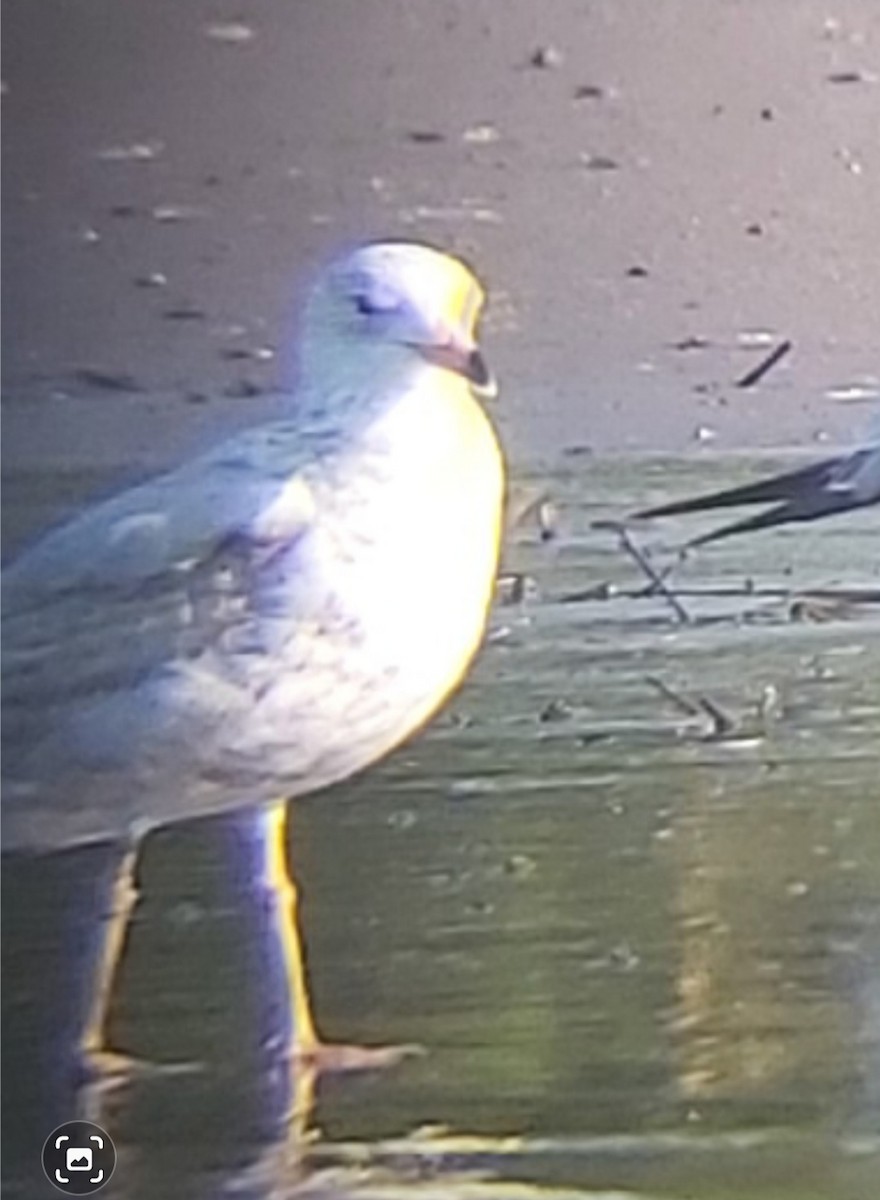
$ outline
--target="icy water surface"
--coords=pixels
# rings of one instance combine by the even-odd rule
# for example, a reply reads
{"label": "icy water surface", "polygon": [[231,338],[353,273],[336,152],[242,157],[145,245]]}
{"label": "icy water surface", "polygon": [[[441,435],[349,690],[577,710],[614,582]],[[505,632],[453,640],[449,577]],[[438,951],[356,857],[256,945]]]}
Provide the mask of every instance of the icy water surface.
{"label": "icy water surface", "polygon": [[[800,600],[809,588],[880,587],[877,512],[708,546],[670,578],[692,620],[681,625],[665,599],[640,596],[644,581],[610,532],[591,530],[590,522],[660,498],[745,479],[777,462],[605,462],[571,459],[569,469],[530,482],[550,488],[560,508],[559,537],[545,545],[527,523],[514,533],[506,567],[532,577],[524,601],[497,606],[488,644],[466,687],[425,735],[365,777],[294,808],[291,850],[302,884],[314,1003],[325,1036],[335,1040],[419,1044],[425,1052],[380,1075],[324,1080],[281,1142],[268,1142],[243,1053],[249,954],[232,897],[216,894],[210,829],[179,827],[153,836],[141,864],[142,895],[112,1010],[113,1040],[146,1060],[201,1062],[197,1073],[143,1079],[103,1096],[92,1112],[117,1140],[121,1162],[105,1196],[363,1197],[483,1200],[578,1196],[874,1200],[880,1162],[880,604]],[[660,564],[672,559],[665,547],[704,524],[657,525],[635,535]],[[7,871],[6,902],[39,908],[40,881]],[[7,995],[36,985],[14,975],[5,978]]]}

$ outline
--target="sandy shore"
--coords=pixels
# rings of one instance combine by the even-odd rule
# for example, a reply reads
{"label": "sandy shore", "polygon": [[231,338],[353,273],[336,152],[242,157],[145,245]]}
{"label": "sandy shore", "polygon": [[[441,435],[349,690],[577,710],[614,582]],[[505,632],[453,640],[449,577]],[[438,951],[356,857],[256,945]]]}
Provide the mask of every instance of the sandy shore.
{"label": "sandy shore", "polygon": [[[354,238],[395,235],[423,238],[468,254],[489,283],[493,299],[485,330],[486,349],[505,388],[498,417],[515,464],[550,458],[574,447],[604,452],[771,446],[847,440],[869,416],[864,398],[878,387],[880,152],[876,122],[880,68],[880,10],[873,0],[716,1],[656,0],[437,3],[432,0],[224,3],[219,0],[93,0],[71,3],[10,0],[5,6],[4,368],[7,469],[84,465],[118,476],[174,460],[205,441],[278,410],[277,389],[291,379],[290,352],[298,298],[314,267]],[[773,344],[790,338],[793,351],[752,391],[733,385]]]}

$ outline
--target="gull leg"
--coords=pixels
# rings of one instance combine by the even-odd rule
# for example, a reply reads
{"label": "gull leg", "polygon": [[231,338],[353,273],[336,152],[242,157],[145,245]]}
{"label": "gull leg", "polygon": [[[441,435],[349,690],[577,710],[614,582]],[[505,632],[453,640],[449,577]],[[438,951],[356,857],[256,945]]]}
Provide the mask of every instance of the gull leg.
{"label": "gull leg", "polygon": [[311,1005],[302,937],[299,924],[299,894],[288,863],[287,839],[290,826],[287,804],[282,802],[274,805],[263,814],[265,843],[264,883],[273,898],[278,944],[290,1001],[290,1015],[293,1023],[292,1040],[292,1051],[297,1057],[308,1058],[319,1044]]}
{"label": "gull leg", "polygon": [[[155,1062],[113,1049],[108,1035],[109,1019],[120,968],[127,947],[132,915],[140,896],[136,875],[141,849],[141,838],[133,837],[120,848],[116,864],[105,885],[105,899],[97,918],[97,931],[92,952],[87,960],[91,973],[87,980],[88,987],[83,1024],[79,1040],[79,1059],[82,1072],[98,1098],[103,1090],[118,1083],[147,1077],[174,1076],[200,1071],[200,1064],[193,1062]],[[95,1102],[95,1096],[83,1095],[83,1103],[90,1108]]]}
{"label": "gull leg", "polygon": [[287,861],[288,805],[280,801],[260,816],[263,835],[263,884],[270,897],[275,942],[283,976],[282,988],[287,994],[289,1005],[289,1049],[292,1066],[292,1088],[289,1111],[292,1143],[299,1146],[314,1107],[316,1082],[315,1055],[319,1042],[313,1015],[298,911],[299,895]]}
{"label": "gull leg", "polygon": [[2,1020],[4,1055],[3,1121],[4,1137],[4,1180],[15,1176],[19,1165],[29,1173],[48,1129],[83,1115],[84,1082],[102,1068],[101,1053],[116,967],[123,949],[131,899],[119,906],[121,878],[130,881],[135,852],[125,844],[108,842],[50,854],[8,854],[3,856]]}
{"label": "gull leg", "polygon": [[289,858],[291,823],[291,805],[280,801],[263,815],[265,840],[264,879],[275,900],[278,941],[288,992],[293,1029],[291,1052],[295,1065],[312,1068],[316,1073],[337,1073],[379,1069],[392,1066],[403,1059],[422,1052],[421,1048],[414,1045],[366,1047],[324,1042],[318,1033],[312,1010],[307,969],[299,920],[299,897]]}
{"label": "gull leg", "polygon": [[101,1075],[127,1073],[133,1061],[109,1049],[107,1035],[108,1016],[119,966],[125,951],[131,916],[139,897],[135,876],[140,846],[132,842],[125,850],[111,882],[107,908],[102,918],[106,925],[96,967],[89,1005],[80,1042],[80,1051],[89,1073]]}

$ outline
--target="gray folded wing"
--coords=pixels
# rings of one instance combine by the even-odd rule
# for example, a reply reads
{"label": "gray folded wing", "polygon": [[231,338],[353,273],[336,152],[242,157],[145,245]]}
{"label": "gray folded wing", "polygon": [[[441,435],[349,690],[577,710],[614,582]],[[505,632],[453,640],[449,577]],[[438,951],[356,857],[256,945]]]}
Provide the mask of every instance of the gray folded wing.
{"label": "gray folded wing", "polygon": [[[261,653],[281,622],[274,612],[278,589],[297,573],[300,542],[315,517],[312,493],[297,465],[305,456],[282,425],[231,442],[210,455],[95,506],[45,536],[6,569],[3,581],[3,672],[4,834],[28,840],[38,807],[74,829],[89,823],[72,812],[77,806],[106,805],[113,788],[121,810],[127,805],[126,790],[158,788],[175,777],[174,753],[182,755],[176,774],[184,786],[183,758],[215,761],[212,749],[200,739],[243,719],[271,657]],[[150,817],[132,793],[130,818]],[[285,631],[296,621],[297,612],[284,612]],[[45,820],[37,840],[46,841]],[[71,839],[59,830],[58,844]]]}

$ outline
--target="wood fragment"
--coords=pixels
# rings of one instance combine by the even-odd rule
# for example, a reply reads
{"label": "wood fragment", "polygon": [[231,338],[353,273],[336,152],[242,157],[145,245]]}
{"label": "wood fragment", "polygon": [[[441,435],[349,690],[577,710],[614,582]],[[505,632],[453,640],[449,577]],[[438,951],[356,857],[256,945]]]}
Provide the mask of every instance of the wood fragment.
{"label": "wood fragment", "polygon": [[[880,604],[880,589],[868,587],[814,588],[807,591],[796,591],[788,586],[756,585],[752,580],[745,580],[742,585],[726,584],[678,587],[673,594],[680,599],[720,599],[741,597],[746,598],[807,600],[812,599],[845,602],[851,604]],[[655,584],[651,583],[639,588],[621,588],[616,585],[603,582],[584,589],[564,594],[556,599],[561,603],[574,603],[609,600],[613,598],[636,599],[650,598],[656,594]],[[670,569],[659,573],[661,580],[668,577]]]}
{"label": "wood fragment", "polygon": [[736,732],[738,723],[708,696],[701,694],[696,698],[701,709],[710,719],[712,726],[711,736],[715,738],[725,738]]}
{"label": "wood fragment", "polygon": [[646,682],[658,691],[664,698],[668,700],[683,713],[688,716],[695,717],[702,715],[703,711],[700,706],[685,695],[672,688],[666,681],[656,676],[645,676]]}
{"label": "wood fragment", "polygon": [[780,343],[756,366],[736,381],[735,386],[739,388],[746,389],[753,387],[774,367],[789,353],[793,345],[791,340],[787,339]]}
{"label": "wood fragment", "polygon": [[691,616],[674,593],[667,587],[663,576],[656,570],[647,557],[634,542],[626,526],[616,521],[593,522],[593,528],[609,530],[617,535],[621,547],[633,560],[649,580],[655,593],[660,595],[666,600],[679,622],[683,624],[691,623]]}
{"label": "wood fragment", "polygon": [[646,676],[646,681],[688,717],[708,718],[708,727],[703,736],[708,739],[723,739],[735,733],[737,729],[737,722],[714,701],[703,693],[699,694],[693,699],[677,690],[657,676]]}
{"label": "wood fragment", "polygon": [[101,368],[83,367],[76,369],[73,374],[76,381],[88,387],[107,391],[136,394],[144,390],[142,386],[133,375],[125,371],[114,371]]}

